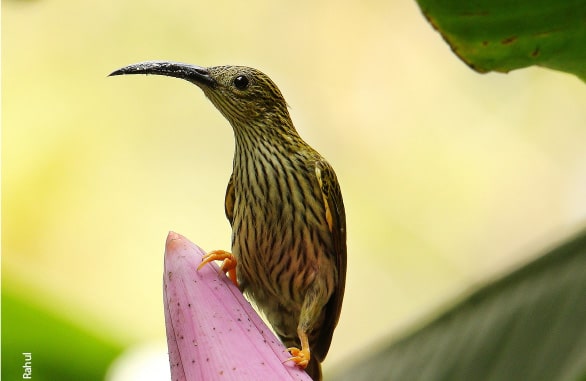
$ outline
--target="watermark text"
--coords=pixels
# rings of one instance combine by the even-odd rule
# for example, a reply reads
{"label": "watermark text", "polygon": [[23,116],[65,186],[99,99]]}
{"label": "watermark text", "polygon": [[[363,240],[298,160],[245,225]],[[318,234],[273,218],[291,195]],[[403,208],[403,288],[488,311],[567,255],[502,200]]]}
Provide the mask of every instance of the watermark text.
{"label": "watermark text", "polygon": [[32,379],[32,353],[28,352],[22,353],[23,357],[24,355],[24,365],[22,366],[23,370],[22,380],[23,379]]}

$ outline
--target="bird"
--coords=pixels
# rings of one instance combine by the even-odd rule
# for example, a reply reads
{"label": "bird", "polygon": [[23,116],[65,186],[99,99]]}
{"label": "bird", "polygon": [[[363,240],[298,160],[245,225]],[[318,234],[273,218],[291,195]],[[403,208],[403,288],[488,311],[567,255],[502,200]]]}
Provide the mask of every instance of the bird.
{"label": "bird", "polygon": [[214,260],[223,260],[221,268],[240,289],[263,313],[280,339],[290,352],[290,360],[303,369],[315,380],[322,380],[321,364],[327,355],[340,316],[345,288],[347,260],[345,210],[338,179],[331,165],[314,149],[302,139],[294,126],[288,110],[288,105],[279,89],[267,75],[254,68],[230,65],[206,67],[171,61],[147,61],[125,66],[109,75],[148,74],[173,77],[189,81],[199,87],[210,101],[229,122],[234,132],[235,144],[232,173],[227,186],[225,200],[225,214],[232,228],[231,251],[213,250],[205,256],[200,267]]}

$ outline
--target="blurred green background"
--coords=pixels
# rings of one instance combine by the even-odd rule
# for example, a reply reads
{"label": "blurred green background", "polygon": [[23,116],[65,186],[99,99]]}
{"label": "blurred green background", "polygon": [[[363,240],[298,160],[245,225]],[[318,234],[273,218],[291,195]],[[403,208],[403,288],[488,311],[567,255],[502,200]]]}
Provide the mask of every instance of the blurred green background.
{"label": "blurred green background", "polygon": [[[174,79],[158,77],[106,78],[113,69],[142,60],[167,59],[203,65],[238,64],[258,67],[274,79],[290,104],[292,117],[301,135],[327,158],[337,170],[347,208],[349,268],[343,313],[324,369],[326,373],[386,337],[392,337],[470,288],[530,258],[525,257],[583,225],[586,218],[586,87],[575,76],[541,69],[528,69],[507,74],[478,75],[466,67],[431,28],[413,0],[353,2],[335,1],[283,3],[254,0],[246,2],[159,2],[15,1],[2,2],[2,267],[3,373],[11,370],[13,357],[20,372],[22,352],[33,351],[33,371],[39,379],[57,379],[43,372],[43,358],[88,364],[68,379],[101,379],[109,362],[125,348],[144,344],[165,347],[161,284],[164,242],[168,230],[179,231],[206,250],[230,248],[230,229],[223,210],[224,192],[230,172],[234,143],[230,126],[196,87]],[[72,344],[59,347],[50,332],[77,332]]]}

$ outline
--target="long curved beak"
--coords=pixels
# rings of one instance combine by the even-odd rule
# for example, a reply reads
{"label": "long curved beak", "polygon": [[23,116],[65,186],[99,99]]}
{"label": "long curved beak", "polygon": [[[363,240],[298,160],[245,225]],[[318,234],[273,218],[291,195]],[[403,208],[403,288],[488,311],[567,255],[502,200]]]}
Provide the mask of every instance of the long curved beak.
{"label": "long curved beak", "polygon": [[131,74],[148,74],[168,76],[183,79],[193,83],[199,86],[215,87],[217,83],[206,68],[194,65],[179,62],[157,61],[147,61],[126,66],[111,73],[109,76],[113,76]]}

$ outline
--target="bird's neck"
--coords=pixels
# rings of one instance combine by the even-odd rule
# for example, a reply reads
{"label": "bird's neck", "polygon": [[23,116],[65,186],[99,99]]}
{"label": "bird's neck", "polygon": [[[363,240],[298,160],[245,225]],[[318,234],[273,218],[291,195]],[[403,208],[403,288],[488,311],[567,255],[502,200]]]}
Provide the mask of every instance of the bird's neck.
{"label": "bird's neck", "polygon": [[305,144],[297,132],[293,124],[289,118],[276,118],[276,120],[271,120],[263,119],[248,121],[244,124],[232,123],[236,144],[236,154],[243,152],[255,153],[260,149],[282,153],[290,152],[301,145]]}
{"label": "bird's neck", "polygon": [[[246,184],[251,184],[262,179],[274,179],[280,177],[294,166],[300,160],[308,153],[301,148],[307,145],[295,130],[292,124],[285,126],[266,128],[265,124],[259,126],[251,124],[234,128],[235,138],[235,147],[233,163],[233,178],[236,184],[246,187]],[[290,129],[286,134],[280,128]]]}

